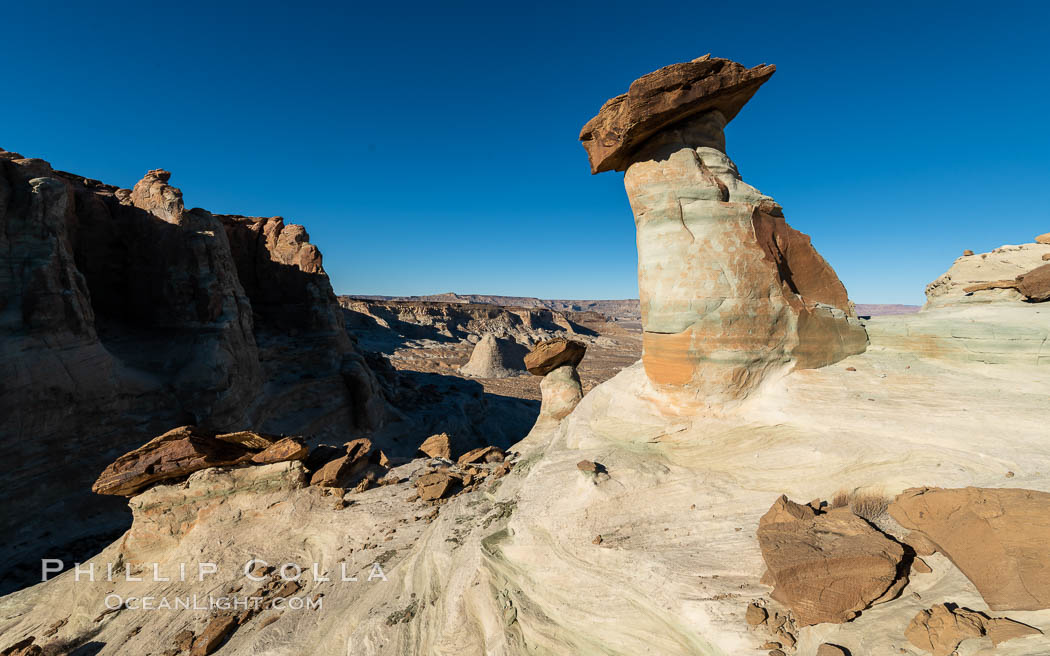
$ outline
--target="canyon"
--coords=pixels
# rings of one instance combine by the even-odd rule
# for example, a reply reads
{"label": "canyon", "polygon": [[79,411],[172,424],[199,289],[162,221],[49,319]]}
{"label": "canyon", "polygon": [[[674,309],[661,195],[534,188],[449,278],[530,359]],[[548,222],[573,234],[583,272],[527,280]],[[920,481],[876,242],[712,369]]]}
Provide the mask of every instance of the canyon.
{"label": "canyon", "polygon": [[[927,288],[925,306],[855,306],[835,272],[774,200],[746,183],[728,155],[724,131],[776,70],[707,56],[651,72],[605,103],[579,134],[593,173],[621,171],[637,231],[639,300],[553,300],[454,293],[423,297],[336,296],[306,229],[278,218],[244,217],[186,208],[167,171],[153,170],[129,190],[53,170],[46,162],[0,151],[0,282],[4,287],[0,437],[14,463],[3,479],[20,503],[4,516],[6,578],[0,604],[0,654],[679,654],[730,655],[995,654],[1019,656],[1050,652],[1049,537],[1050,488],[1046,401],[1050,394],[1050,306],[1044,296],[1050,237],[960,257]],[[145,600],[204,599],[178,612],[144,610]],[[41,556],[65,561],[39,582]],[[235,596],[260,600],[258,607],[211,604]]]}

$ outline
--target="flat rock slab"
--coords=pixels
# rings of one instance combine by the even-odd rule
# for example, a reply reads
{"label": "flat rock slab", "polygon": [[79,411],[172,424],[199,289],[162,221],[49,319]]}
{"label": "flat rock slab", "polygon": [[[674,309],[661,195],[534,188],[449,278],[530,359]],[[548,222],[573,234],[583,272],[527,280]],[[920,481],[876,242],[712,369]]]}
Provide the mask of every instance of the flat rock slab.
{"label": "flat rock slab", "polygon": [[951,656],[964,640],[988,636],[996,646],[1002,642],[1031,635],[1040,635],[1041,631],[1033,627],[1005,618],[991,618],[979,612],[957,607],[953,604],[939,604],[929,609],[922,610],[912,619],[904,634],[913,645],[936,656]]}
{"label": "flat rock slab", "polygon": [[507,456],[499,447],[491,446],[474,449],[460,456],[457,461],[460,466],[465,465],[479,463],[490,463],[503,462]]}
{"label": "flat rock slab", "polygon": [[643,76],[632,83],[627,93],[608,100],[597,115],[584,126],[579,138],[587,152],[593,174],[611,170],[624,171],[631,162],[631,156],[648,138],[682,120],[705,111],[717,110],[724,116],[726,123],[732,120],[758,89],[775,71],[775,66],[763,64],[749,69],[736,62],[707,55],[690,62],[670,65]]}
{"label": "flat rock slab", "polygon": [[200,470],[212,467],[233,465],[249,459],[252,452],[240,444],[219,439],[192,426],[183,426],[164,433],[141,447],[120,457],[106,468],[92,486],[92,490],[98,494],[131,496],[158,482],[183,477]]}
{"label": "flat rock slab", "polygon": [[586,345],[578,341],[559,338],[538,343],[524,359],[525,365],[529,372],[535,375],[541,376],[545,375],[556,368],[565,365],[578,366],[586,353]]}
{"label": "flat rock slab", "polygon": [[314,472],[310,480],[310,485],[325,487],[345,487],[351,477],[363,470],[368,464],[368,459],[372,449],[372,442],[364,437],[345,444],[346,448],[346,454],[329,461]]}
{"label": "flat rock slab", "polygon": [[1050,505],[1050,494],[1026,489],[996,489],[967,487],[959,489],[917,488],[906,490],[889,505],[889,512],[902,526],[922,534],[953,562],[974,585],[992,610],[1036,610],[1050,608]]}
{"label": "flat rock slab", "polygon": [[873,604],[894,597],[908,580],[899,571],[904,555],[903,548],[844,507],[823,514],[781,497],[760,521],[757,536],[773,587],[772,598],[788,606],[802,625],[846,622]]}
{"label": "flat rock slab", "polygon": [[255,464],[269,464],[279,462],[305,459],[309,452],[309,448],[298,439],[297,438],[284,438],[274,443],[260,452],[252,456],[251,461]]}

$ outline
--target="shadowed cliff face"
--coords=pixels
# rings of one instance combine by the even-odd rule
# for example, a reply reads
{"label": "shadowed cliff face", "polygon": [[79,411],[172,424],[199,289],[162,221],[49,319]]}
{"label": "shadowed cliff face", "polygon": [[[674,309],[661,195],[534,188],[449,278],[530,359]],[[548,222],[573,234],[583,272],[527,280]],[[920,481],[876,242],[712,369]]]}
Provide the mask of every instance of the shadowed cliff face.
{"label": "shadowed cliff face", "polygon": [[316,249],[301,226],[285,225],[283,220],[213,215],[201,209],[185,210],[180,190],[169,185],[167,171],[152,171],[130,191],[51,169],[47,163],[0,150],[0,443],[10,464],[2,476],[6,493],[17,500],[0,514],[0,530],[8,538],[0,549],[0,591],[36,572],[41,557],[77,557],[95,535],[109,537],[127,523],[125,503],[91,495],[90,483],[114,457],[179,424],[196,424],[215,430],[252,429],[341,439],[380,426],[387,408],[375,376],[347,337],[338,305]]}

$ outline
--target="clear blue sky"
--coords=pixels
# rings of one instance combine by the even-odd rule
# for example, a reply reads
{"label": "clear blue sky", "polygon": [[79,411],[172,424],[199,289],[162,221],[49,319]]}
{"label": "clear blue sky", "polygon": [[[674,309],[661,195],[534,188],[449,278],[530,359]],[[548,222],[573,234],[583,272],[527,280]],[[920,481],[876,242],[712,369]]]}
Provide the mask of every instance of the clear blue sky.
{"label": "clear blue sky", "polygon": [[0,146],[112,184],[131,186],[148,168],[170,168],[189,205],[221,212],[283,217],[306,226],[340,293],[417,294],[450,291],[566,298],[623,298],[637,295],[633,222],[619,172],[591,176],[577,132],[605,101],[643,73],[709,52],[750,65],[773,63],[779,70],[728,128],[727,149],[747,181],[778,200],[793,226],[808,233],[860,303],[921,303],[923,288],[967,248],[981,251],[1050,231],[1050,74],[1046,46],[1050,39],[1050,3],[839,3],[628,3],[284,3],[285,7],[263,3],[93,3],[64,8],[48,3],[7,3],[3,9],[5,73],[0,89]]}

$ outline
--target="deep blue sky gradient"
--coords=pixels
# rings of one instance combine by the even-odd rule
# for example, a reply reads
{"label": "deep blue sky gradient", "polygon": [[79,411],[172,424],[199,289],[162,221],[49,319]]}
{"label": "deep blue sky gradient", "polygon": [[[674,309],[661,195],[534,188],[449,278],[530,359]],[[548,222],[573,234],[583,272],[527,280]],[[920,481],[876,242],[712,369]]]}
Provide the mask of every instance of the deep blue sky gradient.
{"label": "deep blue sky gradient", "polygon": [[65,7],[47,3],[4,3],[5,76],[0,88],[0,147],[49,160],[56,167],[130,188],[151,167],[170,169],[188,204],[220,212],[282,217],[306,226],[339,293],[418,294],[450,291],[564,298],[620,298],[637,296],[634,226],[619,172],[591,176],[577,132],[605,101],[651,70],[710,52],[749,65],[776,63],[778,71],[727,129],[727,149],[747,181],[782,203],[791,225],[808,233],[860,303],[921,303],[923,288],[967,248],[982,251],[1050,231],[1050,84],[1045,47],[1050,40],[1050,3],[735,3],[635,2],[625,3],[225,3],[96,3]]}

